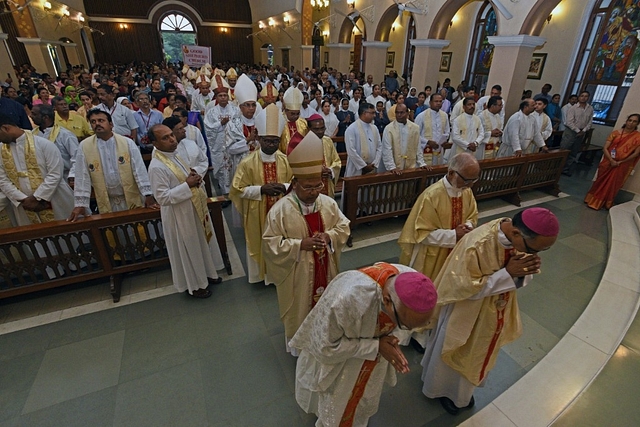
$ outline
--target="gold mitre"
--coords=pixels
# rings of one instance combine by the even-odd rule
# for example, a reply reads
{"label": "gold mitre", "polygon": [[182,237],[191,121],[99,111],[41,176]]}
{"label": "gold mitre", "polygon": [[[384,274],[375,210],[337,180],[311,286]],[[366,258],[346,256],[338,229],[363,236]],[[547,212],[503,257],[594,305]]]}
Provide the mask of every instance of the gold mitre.
{"label": "gold mitre", "polygon": [[285,91],[283,98],[286,109],[291,110],[300,110],[303,100],[303,96],[302,92],[298,89],[294,87],[291,87]]}
{"label": "gold mitre", "polygon": [[234,94],[239,106],[249,101],[257,102],[258,96],[257,88],[254,83],[246,74],[242,74],[238,79],[236,84]]}
{"label": "gold mitre", "polygon": [[234,79],[237,79],[238,75],[235,69],[232,67],[226,72],[226,76],[228,80],[230,78]]}
{"label": "gold mitre", "polygon": [[267,82],[260,93],[261,97],[268,103],[274,103],[277,99],[278,94],[278,90],[275,87],[272,82]]}
{"label": "gold mitre", "polygon": [[285,124],[285,119],[278,107],[274,104],[270,104],[256,115],[254,121],[257,132],[259,136],[273,136],[280,137],[283,132]]}
{"label": "gold mitre", "polygon": [[[321,139],[316,136],[313,132],[309,132],[299,143],[292,138],[288,149],[289,153],[287,157],[294,176],[299,179],[320,178],[323,170],[323,144]],[[296,133],[296,136],[300,135]]]}

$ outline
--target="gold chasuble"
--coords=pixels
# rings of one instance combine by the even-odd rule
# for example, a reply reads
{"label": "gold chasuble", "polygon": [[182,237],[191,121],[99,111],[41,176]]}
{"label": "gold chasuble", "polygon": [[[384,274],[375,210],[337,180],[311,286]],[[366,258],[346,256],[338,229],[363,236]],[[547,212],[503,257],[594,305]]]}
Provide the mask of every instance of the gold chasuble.
{"label": "gold chasuble", "polygon": [[[106,189],[104,173],[98,148],[97,137],[94,135],[84,140],[81,145],[90,173],[91,180],[100,214],[111,212],[111,204]],[[120,178],[123,189],[126,202],[129,209],[139,208],[143,206],[141,193],[137,185],[133,172],[130,155],[129,146],[126,139],[120,135],[113,133],[116,144],[116,153]]]}
{"label": "gold chasuble", "polygon": [[333,170],[333,179],[322,179],[323,183],[325,186],[322,193],[330,197],[334,198],[335,194],[335,187],[339,179],[340,171],[343,166],[332,139],[327,136],[323,136],[322,140],[324,157],[323,166]]}
{"label": "gold chasuble", "polygon": [[400,263],[411,267],[433,279],[437,276],[449,253],[450,248],[428,245],[423,243],[432,231],[440,229],[453,229],[460,224],[470,222],[476,227],[478,214],[476,203],[471,189],[467,188],[462,191],[462,196],[458,198],[449,198],[444,182],[440,180],[426,189],[417,199],[401,233],[398,242],[401,248]]}
{"label": "gold chasuble", "polygon": [[496,219],[480,227],[459,242],[455,250],[460,256],[452,256],[447,259],[434,283],[438,292],[438,306],[455,304],[451,312],[441,355],[443,362],[459,373],[476,386],[480,384],[495,364],[500,348],[518,338],[522,334],[522,329],[515,290],[475,300],[468,299],[481,291],[490,276],[506,265],[506,249],[499,243],[498,236],[499,228],[503,219]]}
{"label": "gold chasuble", "polygon": [[283,153],[287,154],[287,148],[290,141],[295,132],[299,133],[303,137],[307,135],[308,129],[307,122],[304,118],[300,118],[294,122],[287,121],[282,133],[281,137],[281,141],[279,146],[279,150]]}
{"label": "gold chasuble", "polygon": [[[35,142],[32,132],[26,131],[24,133],[26,138],[24,150],[25,162],[27,168],[27,172],[19,172],[16,167],[10,144],[2,144],[1,154],[6,174],[9,179],[17,189],[21,189],[19,178],[28,178],[31,189],[33,194],[44,181],[41,170],[37,162]],[[37,212],[24,209],[24,211],[32,224],[41,223],[50,222],[54,220],[54,213],[49,202],[47,202],[48,208]]]}
{"label": "gold chasuble", "polygon": [[[490,132],[495,128],[504,129],[503,120],[499,113],[494,115],[487,110],[483,110],[480,115],[484,129]],[[490,137],[485,147],[484,159],[492,159],[496,157],[499,146],[500,141],[500,137]],[[492,115],[496,119],[497,123],[496,122],[495,126],[491,119]]]}
{"label": "gold chasuble", "polygon": [[407,121],[406,125],[407,129],[407,144],[405,153],[402,152],[400,131],[398,121],[392,121],[386,128],[392,137],[392,149],[394,161],[396,167],[403,170],[408,169],[415,169],[417,164],[417,153],[420,140],[420,131],[419,126],[414,124],[413,122]]}
{"label": "gold chasuble", "polygon": [[[426,109],[423,118],[423,131],[421,136],[429,140],[433,140],[433,129],[431,109]],[[443,154],[440,152],[435,152],[427,144],[423,152],[424,159],[427,165],[432,165],[435,158],[436,164],[440,163],[439,157]],[[440,119],[440,129],[443,130],[448,129],[449,124],[447,118],[447,114],[440,110],[438,110],[438,115]]]}
{"label": "gold chasuble", "polygon": [[[287,156],[278,150],[274,154],[276,159],[275,166],[276,170],[274,175],[270,168],[266,170],[261,158],[261,150],[256,150],[242,160],[233,178],[229,196],[236,208],[242,216],[248,252],[260,267],[263,277],[265,267],[261,251],[263,229],[267,211],[268,197],[274,204],[280,197],[272,198],[263,194],[260,200],[252,200],[241,197],[245,188],[251,186],[261,186],[271,182],[288,183],[292,180],[292,172],[287,160]],[[269,172],[269,176],[276,179],[265,183],[265,172]]]}
{"label": "gold chasuble", "polygon": [[[212,235],[212,225],[207,204],[207,197],[203,187],[192,187],[190,188],[192,195],[191,200],[202,226],[203,226],[207,242],[210,242]],[[153,158],[157,159],[169,169],[176,177],[181,184],[185,182],[188,176],[186,172],[190,170],[188,163],[183,160],[178,156],[175,157],[184,170],[180,168],[162,152],[156,149],[153,152]]]}

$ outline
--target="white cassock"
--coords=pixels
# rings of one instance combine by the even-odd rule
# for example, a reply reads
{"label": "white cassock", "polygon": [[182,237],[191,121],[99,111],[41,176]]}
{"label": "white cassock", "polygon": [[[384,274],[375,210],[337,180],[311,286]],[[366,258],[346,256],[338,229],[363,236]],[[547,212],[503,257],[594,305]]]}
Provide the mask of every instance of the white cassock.
{"label": "white cassock", "polygon": [[206,156],[207,152],[207,147],[201,132],[196,126],[189,124],[185,127],[186,133],[186,138],[196,142],[196,143],[199,148]]}
{"label": "white cassock", "polygon": [[191,100],[191,111],[197,111],[201,113],[205,111],[207,105],[213,100],[214,96],[213,92],[209,92],[209,94],[205,96],[201,94],[200,90],[197,90],[192,93]]}
{"label": "white cassock", "polygon": [[[419,114],[415,119],[415,123],[420,126],[420,142],[421,148],[424,152],[429,140],[435,141],[439,145],[438,149],[433,150],[432,161],[432,165],[436,166],[445,163],[444,158],[444,151],[441,146],[449,140],[450,134],[450,123],[447,115],[441,110],[435,110],[428,108]],[[428,135],[427,129],[431,129],[431,135]]]}
{"label": "white cassock", "polygon": [[[75,160],[76,153],[79,146],[78,138],[70,131],[60,126],[59,132],[54,143],[60,152],[62,157],[64,167],[63,172],[63,178],[66,182],[72,165]],[[34,129],[33,134],[37,136],[40,136],[48,140],[54,127],[50,127],[41,132],[39,128]]]}
{"label": "white cassock", "polygon": [[[231,181],[229,160],[226,151],[225,137],[226,133],[226,128],[232,119],[240,114],[239,109],[232,104],[228,103],[225,107],[218,105],[213,106],[209,105],[206,110],[204,120],[205,131],[209,145],[212,167],[213,165],[213,175],[220,185],[223,194],[228,194]],[[221,120],[227,116],[230,121],[223,125]]]}
{"label": "white cassock", "polygon": [[[452,121],[452,133],[451,135],[455,150],[451,153],[449,161],[456,154],[466,152],[475,155],[476,159],[480,160],[484,159],[485,144],[483,143],[484,139],[484,129],[481,121],[479,117],[473,114],[468,114],[465,111]],[[468,144],[476,142],[477,147],[475,152],[468,151]]]}
{"label": "white cassock", "polygon": [[[243,126],[254,126],[254,118],[247,118],[241,114],[227,123],[225,135],[225,144],[227,153],[231,163],[231,172],[230,177],[232,181],[239,164],[250,152],[250,146],[247,144],[246,137],[243,130]],[[259,145],[256,140],[255,147]]]}
{"label": "white cassock", "polygon": [[[378,168],[382,157],[380,136],[375,126],[371,123],[368,124],[358,119],[347,128],[344,136],[347,155],[347,163],[345,173],[345,177],[357,176],[362,175],[362,168],[373,162],[374,167]],[[368,155],[363,155],[363,144],[366,144],[368,149]],[[367,141],[362,141],[362,132]]]}
{"label": "white cassock", "polygon": [[551,135],[553,131],[552,124],[551,120],[545,112],[539,113],[534,111],[531,115],[535,118],[543,140],[546,141]]}
{"label": "white cassock", "polygon": [[531,115],[525,115],[521,110],[510,117],[505,127],[502,139],[502,143],[497,153],[497,157],[506,157],[511,156],[517,151],[522,151],[522,154],[532,151],[530,146],[536,147],[541,147],[545,145],[538,128],[535,118]]}
{"label": "white cassock", "polygon": [[[406,164],[406,158],[411,156],[408,156],[407,152],[409,133],[409,126],[418,126],[408,120],[405,124],[393,120],[390,124],[385,127],[381,143],[382,157],[382,163],[386,171],[390,171],[396,168],[403,169],[411,169],[425,166],[425,163],[420,143],[417,144],[416,160],[416,164]],[[392,130],[397,128],[397,133],[400,137],[399,141],[400,155],[403,159],[403,164],[396,164],[393,149],[393,137]]]}
{"label": "white cassock", "polygon": [[[342,272],[334,278],[289,343],[290,347],[301,350],[296,369],[296,400],[305,412],[318,415],[316,426],[329,427],[338,427],[365,359],[374,361],[378,355],[379,341],[375,334],[379,314],[382,309],[382,288],[366,274],[356,270]],[[364,394],[357,407],[353,427],[365,427],[370,417],[377,412],[379,401],[384,383],[394,386],[396,382],[395,370],[387,360],[380,356],[366,385]],[[414,272],[412,268],[392,263],[401,272]]]}
{"label": "white cassock", "polygon": [[[96,189],[96,191],[106,191],[109,197],[112,212],[124,211],[130,209],[126,202],[118,168],[115,139],[113,135],[107,142],[96,137],[98,150],[103,169],[106,189]],[[85,207],[88,211],[92,185],[90,172],[87,166],[83,149],[78,149],[76,155],[76,160],[69,176],[75,178],[74,193],[75,207]],[[139,149],[131,139],[125,137],[129,146],[130,160],[135,181],[141,194],[141,202],[143,207],[145,202],[142,198],[152,194],[147,171]]]}
{"label": "white cassock", "polygon": [[[459,101],[455,103],[453,107],[450,115],[450,119],[451,123],[453,123],[455,119],[464,113],[463,107],[463,103],[464,99],[460,99]],[[477,111],[477,104],[476,106],[473,113],[474,115]]]}
{"label": "white cassock", "polygon": [[205,154],[200,150],[195,141],[185,138],[180,141],[175,152],[179,157],[187,162],[189,166],[195,170],[201,177],[205,176],[208,170],[208,160]]}
{"label": "white cassock", "polygon": [[[480,115],[486,109],[486,104],[487,104],[490,97],[489,95],[486,95],[482,97],[476,102],[476,108],[475,113],[476,115]],[[504,124],[505,112],[505,101],[503,98],[503,107],[500,112],[499,115],[502,119],[502,120]]]}
{"label": "white cassock", "polygon": [[61,155],[56,145],[46,139],[33,135],[34,140],[36,159],[44,181],[33,192],[27,173],[27,167],[25,159],[25,151],[26,137],[23,133],[16,141],[9,144],[13,157],[17,172],[23,176],[19,177],[19,189],[15,186],[6,174],[4,163],[0,155],[0,190],[10,202],[9,207],[17,226],[30,225],[31,222],[20,202],[31,195],[51,203],[55,220],[67,219],[73,208],[73,191],[63,178],[63,163]]}
{"label": "white cassock", "polygon": [[[438,318],[436,329],[432,331],[427,340],[425,353],[421,362],[423,369],[422,375],[423,385],[423,394],[430,398],[447,397],[452,400],[457,407],[461,408],[469,405],[475,386],[459,373],[443,362],[441,355],[450,316],[457,303],[452,303],[443,306]],[[516,284],[504,267],[489,276],[481,290],[468,300],[479,300],[489,296],[511,291],[516,289]],[[498,233],[498,240],[505,249],[512,248],[511,243],[500,229]],[[529,275],[524,278],[521,286],[528,284],[533,275]]]}
{"label": "white cassock", "polygon": [[[209,221],[210,231],[214,233],[208,243],[203,226],[191,200],[192,194],[191,190],[186,182],[181,183],[173,172],[159,160],[154,158],[150,163],[149,176],[154,195],[161,208],[162,227],[170,261],[173,284],[179,292],[189,291],[190,294],[199,289],[206,289],[208,285],[208,277],[214,279],[218,277],[216,270],[224,268],[224,264],[217,245],[215,234]],[[188,177],[189,171],[177,160],[175,153],[163,153],[183,171]]]}

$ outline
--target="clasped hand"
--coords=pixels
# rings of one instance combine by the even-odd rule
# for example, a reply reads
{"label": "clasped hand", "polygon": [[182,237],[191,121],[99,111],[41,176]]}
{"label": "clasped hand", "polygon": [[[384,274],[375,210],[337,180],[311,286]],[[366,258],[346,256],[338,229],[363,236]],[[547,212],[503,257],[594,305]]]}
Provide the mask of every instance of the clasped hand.
{"label": "clasped hand", "polygon": [[301,244],[301,250],[307,251],[324,250],[327,246],[329,242],[329,236],[325,233],[317,233],[313,236],[302,239]]}
{"label": "clasped hand", "polygon": [[379,354],[383,357],[400,373],[408,373],[409,371],[408,361],[402,352],[399,346],[399,339],[391,335],[387,335],[379,338]]}
{"label": "clasped hand", "polygon": [[538,274],[541,264],[539,256],[534,254],[523,253],[512,250],[512,254],[506,267],[507,272],[509,273],[511,277],[522,277],[528,274]]}
{"label": "clasped hand", "polygon": [[285,193],[286,189],[287,188],[283,185],[285,184],[277,183],[269,183],[271,184],[266,184],[262,186],[261,187],[261,194],[264,194],[270,196],[277,196]]}

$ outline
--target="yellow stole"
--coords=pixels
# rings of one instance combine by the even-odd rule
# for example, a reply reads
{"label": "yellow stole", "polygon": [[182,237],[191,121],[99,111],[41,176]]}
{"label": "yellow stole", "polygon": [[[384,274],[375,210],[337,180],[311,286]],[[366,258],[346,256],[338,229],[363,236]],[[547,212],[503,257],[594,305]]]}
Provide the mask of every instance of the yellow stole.
{"label": "yellow stole", "polygon": [[[55,142],[60,131],[60,127],[58,124],[54,124],[51,132],[48,138],[47,139],[51,142]],[[43,137],[44,135],[43,131],[42,133],[39,128],[37,128],[33,130],[33,134],[39,137],[41,133]]]}
{"label": "yellow stole", "polygon": [[[287,122],[284,127],[279,147],[279,150],[286,155],[287,153],[287,149],[289,142],[291,139],[292,135]],[[305,119],[300,118],[294,123],[296,124],[297,132],[304,137],[308,132],[308,128],[307,123]],[[286,121],[286,115],[285,118]]]}
{"label": "yellow stole", "polygon": [[[2,144],[2,151],[1,153],[4,166],[7,176],[16,188],[20,189],[19,178],[28,178],[32,192],[35,192],[40,185],[44,182],[40,168],[37,162],[35,143],[34,136],[28,131],[24,132],[26,138],[24,152],[27,172],[18,172],[15,163],[12,151],[9,144]],[[30,211],[25,209],[25,212],[31,223],[39,223],[50,222],[54,220],[54,214],[52,209],[45,209],[38,212]]]}
{"label": "yellow stole", "polygon": [[362,159],[369,165],[370,159],[370,155],[369,151],[368,138],[364,129],[362,121],[357,121],[359,130],[359,136],[361,148],[361,152],[360,154]]}
{"label": "yellow stole", "polygon": [[[467,136],[470,129],[468,127],[465,113],[463,113],[455,119],[459,123],[459,128],[464,139],[467,140],[468,136]],[[470,116],[472,116],[473,125],[476,129],[481,123],[480,118],[474,114]],[[466,152],[462,147],[456,146],[456,154]]]}
{"label": "yellow stole", "polygon": [[407,127],[407,144],[406,151],[403,155],[401,148],[401,136],[397,121],[393,121],[388,127],[390,133],[392,137],[392,148],[396,167],[403,169],[410,169],[415,168],[417,161],[417,153],[419,141],[419,129],[417,130],[412,125],[411,127],[412,122],[408,121],[406,125]]}
{"label": "yellow stole", "polygon": [[[486,143],[485,150],[484,159],[492,159],[494,158],[498,148],[500,137],[490,137],[489,141]],[[485,130],[489,129],[491,131],[495,129],[492,123],[490,116],[491,113],[487,110],[483,110],[481,114],[483,123]],[[503,126],[502,117],[498,114],[496,115],[498,122],[497,126],[502,130]]]}
{"label": "yellow stole", "polygon": [[[433,140],[433,132],[431,110],[430,108],[425,110],[424,117],[424,130],[422,136],[428,140]],[[443,153],[437,152],[433,152],[432,149],[427,146],[424,151],[424,159],[427,165],[433,163],[434,155],[437,159],[437,157]],[[444,132],[447,127],[447,114],[438,109],[438,114],[441,120],[441,128]]]}
{"label": "yellow stole", "polygon": [[[211,233],[212,227],[211,220],[207,206],[206,195],[202,187],[192,187],[190,188],[192,195],[191,200],[202,225],[203,226],[207,242],[209,242],[213,234]],[[156,149],[153,152],[153,158],[157,159],[169,169],[176,177],[181,184],[186,182],[187,174],[182,170],[162,152]],[[176,159],[185,170],[189,171],[190,169],[180,157],[176,155]]]}
{"label": "yellow stole", "polygon": [[[93,135],[82,142],[81,146],[90,172],[91,180],[100,213],[111,213],[111,206],[106,188],[104,173],[97,145],[97,136]],[[118,170],[121,182],[124,192],[125,200],[129,209],[142,207],[142,198],[133,173],[129,148],[127,140],[123,137],[114,133],[116,145],[116,153],[118,164]]]}

